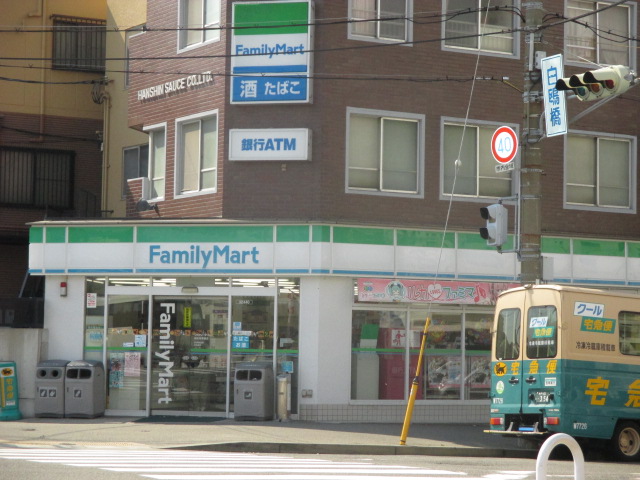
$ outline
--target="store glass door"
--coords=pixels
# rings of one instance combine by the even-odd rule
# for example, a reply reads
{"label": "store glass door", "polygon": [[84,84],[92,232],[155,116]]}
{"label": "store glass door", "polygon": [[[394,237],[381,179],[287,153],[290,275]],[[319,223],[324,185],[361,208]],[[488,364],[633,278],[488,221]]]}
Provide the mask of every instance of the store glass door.
{"label": "store glass door", "polygon": [[146,408],[148,352],[149,301],[147,295],[109,295],[108,300],[108,310],[106,336],[107,402],[107,409],[132,412],[143,412]]}
{"label": "store glass door", "polygon": [[187,414],[197,415],[221,413],[226,414],[227,410],[228,306],[229,296],[187,297],[154,296],[152,305],[153,327],[151,339],[151,382],[150,409],[152,415],[165,414]]}

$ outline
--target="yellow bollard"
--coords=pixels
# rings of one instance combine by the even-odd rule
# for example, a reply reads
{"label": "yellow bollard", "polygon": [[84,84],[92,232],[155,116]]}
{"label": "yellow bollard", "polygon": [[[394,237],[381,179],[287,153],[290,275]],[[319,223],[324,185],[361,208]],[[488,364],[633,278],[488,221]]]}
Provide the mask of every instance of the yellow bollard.
{"label": "yellow bollard", "polygon": [[420,349],[416,371],[412,384],[407,407],[400,440],[400,445],[405,445],[408,433],[414,405],[419,385],[419,379],[422,366],[428,328],[431,322],[431,318],[427,318],[425,324],[422,336]]}

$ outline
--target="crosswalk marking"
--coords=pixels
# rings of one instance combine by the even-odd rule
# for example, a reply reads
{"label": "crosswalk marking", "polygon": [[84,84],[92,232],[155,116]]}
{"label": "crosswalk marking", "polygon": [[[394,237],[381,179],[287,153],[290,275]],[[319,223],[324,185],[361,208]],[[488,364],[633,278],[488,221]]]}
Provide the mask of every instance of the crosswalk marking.
{"label": "crosswalk marking", "polygon": [[326,459],[309,459],[276,455],[267,456],[245,453],[210,452],[187,450],[126,450],[31,448],[0,448],[0,459],[22,460],[47,464],[52,463],[78,467],[91,467],[107,471],[137,474],[141,477],[157,480],[362,480],[476,480],[525,480],[531,472],[500,472],[481,477],[470,477],[464,472],[408,466],[377,465],[369,461],[334,461]]}

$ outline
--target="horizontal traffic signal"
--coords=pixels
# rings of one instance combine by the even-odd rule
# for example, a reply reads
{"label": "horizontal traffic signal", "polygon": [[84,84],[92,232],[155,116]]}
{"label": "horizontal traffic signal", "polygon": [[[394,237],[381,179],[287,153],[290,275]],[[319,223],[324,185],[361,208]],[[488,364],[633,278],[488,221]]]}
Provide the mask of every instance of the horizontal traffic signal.
{"label": "horizontal traffic signal", "polygon": [[625,92],[634,85],[635,75],[628,67],[621,65],[614,65],[576,75],[566,78],[559,79],[556,83],[556,89],[560,91],[573,91],[580,101],[591,101],[606,97],[620,94]]}

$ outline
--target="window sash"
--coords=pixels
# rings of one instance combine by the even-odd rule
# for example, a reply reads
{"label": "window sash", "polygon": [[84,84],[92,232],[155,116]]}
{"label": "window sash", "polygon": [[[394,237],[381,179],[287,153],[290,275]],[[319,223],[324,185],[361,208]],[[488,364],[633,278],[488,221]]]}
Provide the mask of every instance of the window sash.
{"label": "window sash", "polygon": [[[511,12],[505,10],[499,11],[487,11],[488,0],[476,0],[477,11],[460,14],[446,21],[445,26],[445,45],[449,47],[464,48],[468,49],[511,54],[514,49],[513,16]],[[448,13],[460,10],[469,10],[470,0],[448,0],[446,9]],[[509,1],[508,5],[513,5],[513,1]],[[480,37],[481,33],[485,35]]]}
{"label": "window sash", "polygon": [[[566,50],[570,60],[581,62],[593,62],[603,65],[630,65],[631,59],[631,49],[630,41],[620,43],[619,39],[631,37],[631,8],[627,5],[619,5],[597,13],[589,28],[574,22],[567,22],[566,39]],[[592,0],[569,0],[567,4],[567,14],[570,18],[600,9],[611,4],[603,2],[596,2]],[[614,35],[609,36],[605,34],[597,36],[596,32],[610,32]],[[592,25],[595,20],[595,27]]]}
{"label": "window sash", "polygon": [[[408,12],[407,0],[352,0],[351,18],[357,22],[351,24],[351,30],[354,35],[358,35],[387,40],[400,41],[405,41],[408,39],[407,32],[408,28],[406,19]],[[363,20],[375,19],[375,21],[365,21]]]}
{"label": "window sash", "polygon": [[418,193],[419,185],[419,121],[409,119],[381,117],[353,114],[349,120],[348,183],[348,188],[394,193]]}
{"label": "window sash", "polygon": [[149,145],[142,145],[126,148],[123,151],[123,198],[125,197],[128,191],[128,179],[149,177]]}
{"label": "window sash", "polygon": [[[490,151],[491,140],[495,127],[474,126],[453,124],[445,124],[443,138],[443,195],[479,197],[503,197],[512,195],[512,175],[510,171],[497,173],[494,168],[497,164]],[[461,162],[455,182],[455,191],[452,192],[455,173],[455,162],[459,154]]]}
{"label": "window sash", "polygon": [[216,188],[217,184],[217,117],[213,116],[186,122],[182,122],[179,127],[180,131],[180,184],[178,190],[181,194]]}
{"label": "window sash", "polygon": [[130,70],[131,66],[130,57],[131,57],[130,50],[130,40],[134,37],[143,33],[144,29],[145,28],[141,25],[128,29],[125,33],[125,66],[124,78],[125,88],[129,88],[131,77]]}
{"label": "window sash", "polygon": [[149,163],[151,170],[149,173],[151,186],[151,198],[163,198],[165,194],[165,181],[166,159],[166,133],[165,128],[149,131],[150,139],[149,151],[151,156]]}
{"label": "window sash", "polygon": [[599,207],[622,208],[631,208],[631,142],[626,140],[570,135],[567,139],[567,150],[573,153],[566,158],[566,200],[568,204]]}
{"label": "window sash", "polygon": [[221,8],[220,0],[182,0],[181,6],[180,39],[180,48],[185,48],[215,40],[219,40],[220,36],[220,32],[218,28],[220,26]]}

